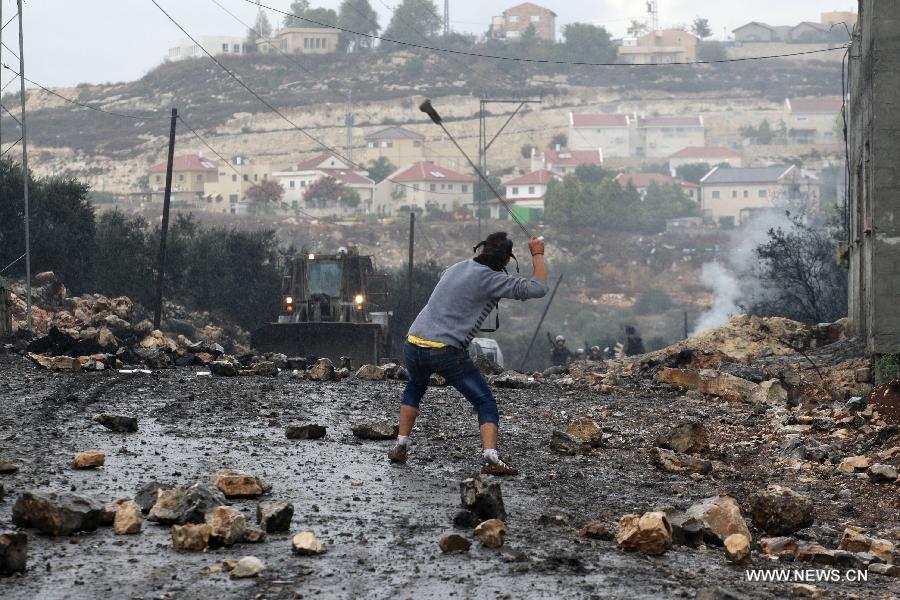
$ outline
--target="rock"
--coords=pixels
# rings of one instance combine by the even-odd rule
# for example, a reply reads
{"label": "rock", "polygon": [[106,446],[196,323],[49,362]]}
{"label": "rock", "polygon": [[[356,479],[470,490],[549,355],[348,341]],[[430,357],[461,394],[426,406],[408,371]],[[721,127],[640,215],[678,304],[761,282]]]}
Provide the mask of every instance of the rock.
{"label": "rock", "polygon": [[565,433],[575,437],[584,442],[590,443],[593,437],[601,432],[601,428],[597,424],[591,417],[582,417],[575,420],[566,427]]}
{"label": "rock", "polygon": [[355,376],[359,379],[370,381],[381,381],[387,379],[387,371],[383,368],[370,364],[366,364],[359,368],[356,373]]}
{"label": "rock", "polygon": [[703,525],[696,519],[688,516],[673,509],[666,509],[666,514],[672,527],[672,539],[673,545],[678,545],[692,547],[700,547],[703,543]]}
{"label": "rock", "polygon": [[893,554],[895,550],[895,545],[890,541],[883,539],[875,538],[865,535],[864,530],[857,527],[847,527],[843,533],[842,537],[838,546],[838,550],[845,550],[851,552],[870,552],[882,560],[887,563],[893,563]]}
{"label": "rock", "polygon": [[704,394],[718,396],[731,401],[750,401],[759,390],[760,386],[752,382],[730,374],[710,369],[705,369],[697,371],[684,369],[663,368],[659,369],[656,379],[661,383],[665,383],[681,389],[696,390]]}
{"label": "rock", "polygon": [[440,375],[436,373],[432,373],[429,378],[429,386],[436,387],[446,387],[448,384],[447,380]]}
{"label": "rock", "polygon": [[235,566],[230,572],[231,579],[237,579],[254,577],[266,569],[265,565],[259,558],[252,556],[245,556],[238,560]]}
{"label": "rock", "polygon": [[898,478],[898,470],[892,466],[884,464],[875,464],[868,468],[866,472],[869,479],[874,483],[890,483],[895,482]]}
{"label": "rock", "polygon": [[202,551],[207,548],[211,534],[212,528],[206,524],[199,524],[173,525],[171,529],[171,537],[174,548],[178,550],[195,551]]}
{"label": "rock", "polygon": [[496,375],[503,373],[503,368],[490,358],[484,355],[477,355],[473,360],[473,362],[485,376]]}
{"label": "rock", "polygon": [[249,526],[244,529],[244,531],[241,542],[246,543],[260,543],[266,540],[266,532],[259,528]]}
{"label": "rock", "polygon": [[791,588],[791,595],[795,597],[812,598],[821,598],[825,596],[825,590],[822,589],[810,584],[795,583]]}
{"label": "rock", "polygon": [[210,479],[211,483],[217,487],[227,498],[254,498],[262,495],[263,489],[260,480],[252,474],[237,470],[229,469],[219,469]]}
{"label": "rock", "polygon": [[464,479],[460,484],[460,495],[462,508],[472,511],[483,521],[492,519],[507,520],[507,515],[502,496],[502,492],[500,484],[496,482],[487,483],[480,477]]}
{"label": "rock", "polygon": [[679,453],[695,454],[707,450],[709,445],[706,429],[698,422],[688,422],[677,425],[658,438],[657,445],[660,447],[669,449]]}
{"label": "rock", "polygon": [[264,501],[259,503],[258,502],[256,515],[258,524],[267,532],[273,532],[288,531],[294,512],[294,507],[292,503],[281,501]]}
{"label": "rock", "polygon": [[448,534],[441,537],[439,541],[439,546],[442,552],[446,554],[459,553],[468,551],[471,546],[471,542],[467,539],[457,534]]}
{"label": "rock", "polygon": [[329,358],[321,358],[313,365],[307,369],[306,374],[307,379],[314,381],[331,381],[335,379],[335,367]]}
{"label": "rock", "polygon": [[619,525],[619,531],[616,537],[617,542],[625,551],[638,551],[650,555],[662,555],[672,546],[672,528],[664,512],[648,512],[641,515],[637,514],[630,514],[621,518]]}
{"label": "rock", "polygon": [[605,524],[599,521],[590,521],[583,526],[578,532],[578,536],[583,538],[608,541],[614,539],[613,534]]}
{"label": "rock", "polygon": [[0,474],[10,474],[14,473],[19,470],[17,465],[9,461],[4,460],[0,460]]}
{"label": "rock", "polygon": [[491,382],[494,386],[499,388],[522,389],[532,388],[541,385],[537,381],[524,374],[509,370],[502,373],[491,378]]}
{"label": "rock", "polygon": [[285,368],[292,371],[305,371],[309,364],[308,358],[300,357],[291,357],[287,359]]}
{"label": "rock", "polygon": [[139,488],[135,496],[134,500],[140,507],[144,514],[148,513],[157,500],[157,492],[161,489],[171,489],[172,486],[160,483],[156,481],[150,481]]}
{"label": "rock", "polygon": [[754,526],[768,534],[777,536],[790,534],[813,524],[815,513],[814,504],[811,499],[787,487],[773,485],[766,490],[755,493],[747,500],[748,511]]}
{"label": "rock", "polygon": [[229,546],[240,541],[243,537],[246,525],[245,517],[238,510],[234,508],[223,506],[219,506],[206,513],[205,518],[205,523],[210,526],[211,530],[209,542],[212,547]]}
{"label": "rock", "polygon": [[258,376],[273,377],[278,376],[279,370],[275,363],[271,361],[258,361],[260,362],[255,362],[251,365],[251,369],[255,371]]}
{"label": "rock", "polygon": [[570,455],[587,454],[591,452],[591,445],[589,441],[583,441],[575,436],[560,430],[553,430],[549,445],[552,450],[564,454]]}
{"label": "rock", "polygon": [[226,498],[219,490],[207,484],[195,484],[189,487],[177,486],[167,489],[159,489],[157,500],[149,511],[148,519],[161,524],[170,524],[205,523],[205,513],[216,507],[226,505]]}
{"label": "rock", "polygon": [[142,527],[143,517],[142,511],[139,505],[133,501],[129,500],[118,504],[113,523],[113,530],[116,535],[128,535],[140,533]]}
{"label": "rock", "polygon": [[782,559],[783,558],[793,558],[796,553],[798,547],[797,540],[792,537],[775,537],[771,538],[761,538],[758,543],[760,552],[766,556]]}
{"label": "rock", "polygon": [[138,420],[134,417],[102,413],[93,416],[92,421],[100,424],[114,432],[134,432],[138,431]]}
{"label": "rock", "polygon": [[95,531],[99,525],[104,511],[104,505],[93,498],[68,492],[41,492],[29,490],[22,493],[17,499],[12,510],[12,519],[14,524],[20,527],[34,527],[45,533],[56,536],[63,536],[79,531]]}
{"label": "rock", "polygon": [[301,440],[306,439],[319,439],[325,437],[326,433],[326,427],[321,425],[313,424],[294,424],[287,426],[285,431],[287,439]]}
{"label": "rock", "polygon": [[217,360],[209,363],[208,366],[212,374],[225,377],[237,377],[239,374],[239,370],[238,366],[229,361],[221,360]]}
{"label": "rock", "polygon": [[687,509],[685,516],[694,518],[702,525],[704,538],[707,541],[721,546],[727,537],[736,533],[745,535],[749,541],[752,537],[742,515],[737,501],[732,497],[724,495],[707,498]]}
{"label": "rock", "polygon": [[29,353],[28,357],[42,367],[49,370],[77,372],[81,371],[81,362],[76,358],[65,356],[56,356],[50,357]]}
{"label": "rock", "polygon": [[870,467],[870,460],[864,456],[851,456],[843,459],[838,466],[837,471],[845,473],[853,473],[859,471],[864,471]]}
{"label": "rock", "polygon": [[751,554],[750,545],[748,538],[741,534],[733,534],[724,539],[725,554],[726,560],[735,564],[741,564],[749,562]]}
{"label": "rock", "polygon": [[760,383],[758,388],[750,397],[751,402],[758,405],[783,406],[787,404],[788,398],[788,393],[779,380],[769,380]]}
{"label": "rock", "polygon": [[475,529],[475,535],[478,537],[482,544],[490,548],[500,548],[504,543],[507,529],[504,522],[498,519],[488,519],[479,524]]}
{"label": "rock", "polygon": [[814,564],[831,565],[834,563],[834,557],[835,551],[826,548],[818,544],[808,543],[799,543],[795,555],[797,561],[816,563]]}
{"label": "rock", "polygon": [[711,473],[713,467],[710,461],[660,448],[652,448],[650,451],[650,459],[651,463],[664,471],[676,473],[694,473],[707,474]]}
{"label": "rock", "polygon": [[293,536],[292,541],[292,551],[297,554],[302,555],[318,555],[324,553],[325,549],[321,541],[317,539],[311,530],[307,530]]}
{"label": "rock", "polygon": [[352,424],[351,428],[354,436],[358,438],[372,440],[390,440],[397,437],[399,430],[399,426],[391,423],[383,422],[358,422]]}
{"label": "rock", "polygon": [[126,499],[119,499],[112,502],[106,503],[104,507],[103,515],[101,516],[100,525],[107,526],[112,526],[114,523],[116,514],[119,508],[123,503],[129,501]]}
{"label": "rock", "polygon": [[99,450],[89,450],[87,451],[80,452],[74,457],[72,465],[75,469],[88,469],[103,466],[105,462],[105,454]]}
{"label": "rock", "polygon": [[894,564],[880,563],[876,563],[868,566],[867,571],[880,575],[885,576],[900,577],[900,566]]}
{"label": "rock", "polygon": [[461,510],[456,513],[453,518],[453,522],[455,526],[465,529],[473,529],[479,525],[482,520],[475,512],[468,510]]}
{"label": "rock", "polygon": [[17,572],[24,572],[26,568],[27,558],[27,535],[23,533],[4,532],[0,536],[0,576],[7,576]]}

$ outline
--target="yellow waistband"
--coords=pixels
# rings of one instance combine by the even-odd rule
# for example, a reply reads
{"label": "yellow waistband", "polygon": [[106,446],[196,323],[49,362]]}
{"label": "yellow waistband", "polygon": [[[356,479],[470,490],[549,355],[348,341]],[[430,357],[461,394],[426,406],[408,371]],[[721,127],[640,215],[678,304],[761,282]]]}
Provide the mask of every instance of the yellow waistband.
{"label": "yellow waistband", "polygon": [[434,342],[411,335],[409,335],[408,338],[409,343],[420,347],[431,348],[444,348],[448,346],[448,344],[438,342]]}

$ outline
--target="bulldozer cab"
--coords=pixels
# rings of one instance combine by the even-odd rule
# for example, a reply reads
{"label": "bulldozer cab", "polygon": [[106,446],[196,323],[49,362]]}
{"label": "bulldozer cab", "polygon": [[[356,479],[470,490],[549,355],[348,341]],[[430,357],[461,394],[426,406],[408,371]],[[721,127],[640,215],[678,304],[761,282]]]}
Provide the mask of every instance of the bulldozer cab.
{"label": "bulldozer cab", "polygon": [[281,296],[281,309],[276,322],[267,324],[250,335],[253,348],[263,352],[278,352],[293,356],[313,358],[329,358],[337,366],[345,364],[348,357],[353,367],[368,363],[377,364],[390,352],[390,314],[381,309],[386,299],[386,281],[376,276],[373,256],[360,256],[356,248],[341,249],[335,254],[321,254],[305,250],[284,260]]}

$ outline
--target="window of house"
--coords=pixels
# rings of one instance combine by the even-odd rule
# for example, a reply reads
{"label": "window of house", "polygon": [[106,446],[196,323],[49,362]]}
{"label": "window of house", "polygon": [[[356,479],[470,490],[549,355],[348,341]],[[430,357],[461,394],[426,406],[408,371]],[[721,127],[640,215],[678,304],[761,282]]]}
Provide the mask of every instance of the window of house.
{"label": "window of house", "polygon": [[414,184],[413,187],[414,192],[418,192],[420,188],[419,189],[419,184]]}
{"label": "window of house", "polygon": [[327,48],[327,38],[322,38],[322,48]]}
{"label": "window of house", "polygon": [[203,175],[197,175],[196,179],[198,183],[202,183],[203,181]]}
{"label": "window of house", "polygon": [[721,194],[720,191],[713,191],[711,195],[712,199],[719,199],[721,198]]}
{"label": "window of house", "polygon": [[443,183],[441,183],[441,190],[445,190],[446,189],[446,185]]}
{"label": "window of house", "polygon": [[305,187],[307,186],[307,182],[304,180],[302,180],[301,183],[301,187]]}
{"label": "window of house", "polygon": [[510,23],[516,23],[519,21],[519,17],[515,15],[512,15],[508,17]]}
{"label": "window of house", "polygon": [[758,197],[761,198],[767,198],[768,196],[768,190],[764,189],[760,189],[758,192]]}
{"label": "window of house", "polygon": [[453,191],[453,185],[452,183],[447,185],[448,189],[448,190]]}
{"label": "window of house", "polygon": [[468,184],[462,184],[462,192],[464,192],[464,193],[468,192]]}
{"label": "window of house", "polygon": [[179,174],[178,176],[178,180],[183,182],[184,180],[184,176],[183,174]]}
{"label": "window of house", "polygon": [[233,47],[233,52],[236,53],[240,53],[241,49],[240,44],[234,44]]}
{"label": "window of house", "polygon": [[226,43],[222,45],[222,50],[224,53],[228,53],[229,49],[229,44]]}
{"label": "window of house", "polygon": [[431,192],[435,192],[436,190],[436,184],[432,184],[434,183],[430,184],[430,190]]}
{"label": "window of house", "polygon": [[511,195],[518,195],[519,193],[519,188],[517,187],[513,187],[511,193]]}
{"label": "window of house", "polygon": [[233,194],[229,195],[229,201],[231,204],[235,204],[238,202],[239,198],[237,194]]}
{"label": "window of house", "polygon": [[371,141],[367,143],[367,147],[370,148],[375,148],[375,142],[371,142]]}
{"label": "window of house", "polygon": [[238,175],[234,174],[232,176],[232,182],[236,182],[237,180],[237,176]]}
{"label": "window of house", "polygon": [[304,38],[304,47],[305,49],[309,49],[310,47],[310,39],[308,38]]}
{"label": "window of house", "polygon": [[161,177],[160,175],[156,175],[156,181],[157,183],[161,182]]}
{"label": "window of house", "polygon": [[413,146],[417,148],[422,146],[420,141],[414,141],[413,144]]}
{"label": "window of house", "polygon": [[296,183],[294,180],[290,180],[289,183],[289,188],[291,189],[295,189],[296,185]]}
{"label": "window of house", "polygon": [[733,190],[732,193],[732,198],[735,199],[738,197],[738,193],[737,190]]}
{"label": "window of house", "polygon": [[536,23],[540,22],[540,16],[538,15],[532,15],[531,18],[531,22]]}
{"label": "window of house", "polygon": [[749,190],[744,190],[743,193],[743,197],[746,198],[744,199],[749,198]]}
{"label": "window of house", "polygon": [[533,186],[529,186],[529,191],[527,192],[531,195],[535,194],[535,187]]}
{"label": "window of house", "polygon": [[253,175],[254,181],[258,181],[258,174],[255,174]]}

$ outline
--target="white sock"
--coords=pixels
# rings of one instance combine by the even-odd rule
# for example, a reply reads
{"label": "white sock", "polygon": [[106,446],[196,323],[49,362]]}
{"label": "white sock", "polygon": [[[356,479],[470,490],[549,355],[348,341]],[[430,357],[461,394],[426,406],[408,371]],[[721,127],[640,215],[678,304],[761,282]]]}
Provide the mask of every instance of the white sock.
{"label": "white sock", "polygon": [[496,464],[500,462],[500,458],[497,449],[483,449],[483,458],[492,464]]}
{"label": "white sock", "polygon": [[400,446],[408,446],[409,444],[409,436],[406,436],[398,435],[397,441],[397,445]]}

